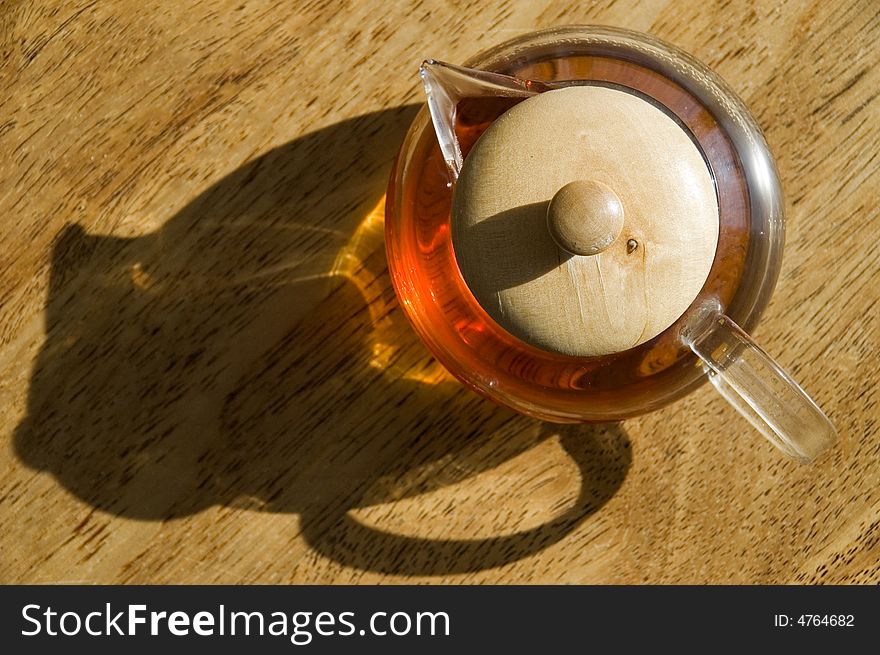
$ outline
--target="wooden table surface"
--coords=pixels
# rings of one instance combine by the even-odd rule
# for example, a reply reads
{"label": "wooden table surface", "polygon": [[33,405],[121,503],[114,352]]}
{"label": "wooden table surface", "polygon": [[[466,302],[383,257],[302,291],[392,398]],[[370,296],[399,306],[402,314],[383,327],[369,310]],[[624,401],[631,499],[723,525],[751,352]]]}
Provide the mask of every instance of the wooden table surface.
{"label": "wooden table surface", "polygon": [[[2,4],[0,153],[0,581],[38,582],[870,582],[880,582],[880,98],[880,6],[873,0],[843,2],[711,1],[484,2],[406,1],[169,3],[21,1]],[[786,191],[787,243],[781,279],[755,337],[803,383],[840,429],[840,446],[813,467],[787,461],[705,385],[673,407],[615,425],[559,427],[516,415],[464,390],[430,358],[396,306],[384,261],[383,192],[396,147],[422,98],[415,69],[425,56],[460,62],[478,50],[534,28],[573,23],[610,24],[650,32],[683,48],[718,71],[744,99],[766,131]]]}

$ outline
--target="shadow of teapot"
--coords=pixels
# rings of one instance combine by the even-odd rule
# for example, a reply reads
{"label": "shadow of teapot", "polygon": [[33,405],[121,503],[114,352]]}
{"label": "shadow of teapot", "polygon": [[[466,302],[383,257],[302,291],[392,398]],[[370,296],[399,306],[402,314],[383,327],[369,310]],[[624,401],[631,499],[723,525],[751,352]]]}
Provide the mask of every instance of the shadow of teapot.
{"label": "shadow of teapot", "polygon": [[[488,402],[464,389],[426,352],[397,305],[385,265],[383,238],[383,192],[394,149],[416,108],[407,106],[361,116],[311,133],[271,150],[215,183],[155,231],[133,238],[90,234],[75,224],[62,229],[53,245],[44,342],[35,361],[28,391],[27,414],[13,435],[16,455],[29,466],[50,472],[71,493],[102,512],[142,520],[163,520],[191,515],[215,504],[300,515],[301,536],[319,553],[351,567],[409,575],[474,571],[515,561],[561,540],[614,495],[632,463],[628,438],[618,425],[564,427],[544,424]],[[542,525],[500,537],[480,539],[434,539],[406,536],[365,525],[350,511],[436,490],[497,466],[554,437],[579,466],[581,491],[569,508]]]}

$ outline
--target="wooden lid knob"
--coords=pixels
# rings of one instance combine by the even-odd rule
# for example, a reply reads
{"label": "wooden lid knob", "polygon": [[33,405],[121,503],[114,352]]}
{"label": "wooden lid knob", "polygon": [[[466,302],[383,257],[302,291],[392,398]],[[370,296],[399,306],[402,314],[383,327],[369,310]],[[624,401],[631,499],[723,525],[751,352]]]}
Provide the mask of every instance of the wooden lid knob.
{"label": "wooden lid knob", "polygon": [[548,229],[552,238],[560,248],[573,255],[588,256],[594,255],[608,248],[620,235],[624,222],[624,213],[620,199],[607,185],[596,181],[578,180],[564,185],[553,197],[548,205],[547,218]]}
{"label": "wooden lid knob", "polygon": [[660,107],[624,90],[586,85],[546,91],[526,99],[500,116],[479,138],[464,161],[452,198],[452,240],[457,262],[466,284],[484,310],[506,331],[538,348],[576,356],[598,356],[624,351],[654,338],[674,323],[694,301],[707,278],[714,259],[719,229],[718,205],[712,175],[689,133]]}

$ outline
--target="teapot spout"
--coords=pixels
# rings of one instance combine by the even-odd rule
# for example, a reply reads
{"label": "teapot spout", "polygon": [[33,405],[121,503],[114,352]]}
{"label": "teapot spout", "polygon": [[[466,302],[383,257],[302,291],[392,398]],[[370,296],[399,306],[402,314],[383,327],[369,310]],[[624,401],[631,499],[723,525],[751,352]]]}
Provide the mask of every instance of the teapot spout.
{"label": "teapot spout", "polygon": [[441,151],[450,173],[452,182],[456,181],[461,170],[463,159],[455,128],[458,103],[465,98],[492,97],[527,97],[551,89],[551,85],[538,81],[521,79],[503,74],[458,66],[427,58],[418,70],[423,83],[434,129]]}

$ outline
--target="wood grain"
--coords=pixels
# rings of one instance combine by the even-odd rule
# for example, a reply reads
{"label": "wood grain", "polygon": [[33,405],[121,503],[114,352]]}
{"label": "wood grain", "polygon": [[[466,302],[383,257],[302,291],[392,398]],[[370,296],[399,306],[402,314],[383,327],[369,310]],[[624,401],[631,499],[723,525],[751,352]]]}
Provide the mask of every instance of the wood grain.
{"label": "wood grain", "polygon": [[[842,2],[447,2],[258,3],[21,2],[3,4],[0,115],[0,439],[0,582],[880,582],[880,373],[880,243],[874,238],[880,218],[880,14],[873,0]],[[766,131],[787,193],[788,231],[783,276],[755,337],[808,387],[843,435],[839,448],[811,468],[783,459],[706,386],[674,406],[618,425],[562,428],[517,416],[460,389],[427,355],[396,307],[384,263],[381,204],[391,158],[420,98],[415,69],[425,55],[455,62],[515,34],[558,23],[607,23],[651,32],[682,47],[714,68],[740,93]]]}

